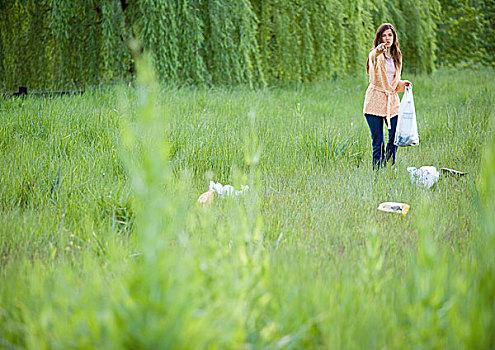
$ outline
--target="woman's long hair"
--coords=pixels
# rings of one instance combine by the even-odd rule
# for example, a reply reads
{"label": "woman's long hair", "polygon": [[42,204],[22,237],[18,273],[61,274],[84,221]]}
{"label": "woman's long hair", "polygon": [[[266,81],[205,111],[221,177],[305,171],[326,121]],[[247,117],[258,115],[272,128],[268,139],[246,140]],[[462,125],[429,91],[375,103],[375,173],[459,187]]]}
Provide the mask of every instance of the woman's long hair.
{"label": "woman's long hair", "polygon": [[[382,41],[382,35],[386,30],[390,29],[393,34],[393,42],[390,48],[390,52],[392,57],[393,57],[396,68],[400,67],[402,56],[396,31],[392,24],[388,23],[384,23],[379,26],[376,32],[375,37],[373,43],[373,47],[370,52],[378,46]],[[369,60],[367,60],[367,71],[369,74]]]}

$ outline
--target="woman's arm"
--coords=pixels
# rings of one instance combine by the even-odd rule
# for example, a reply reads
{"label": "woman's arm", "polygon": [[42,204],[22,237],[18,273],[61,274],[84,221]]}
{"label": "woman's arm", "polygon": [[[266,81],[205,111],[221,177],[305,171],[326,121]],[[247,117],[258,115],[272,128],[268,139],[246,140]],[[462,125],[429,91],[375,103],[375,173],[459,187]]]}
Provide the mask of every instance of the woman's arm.
{"label": "woman's arm", "polygon": [[386,51],[386,47],[384,43],[382,43],[372,50],[371,51],[369,55],[369,59],[370,59],[373,65],[376,65],[376,60],[379,55],[384,53]]}
{"label": "woman's arm", "polygon": [[412,83],[410,81],[406,80],[400,80],[396,88],[396,92],[404,92],[406,86],[412,85]]}

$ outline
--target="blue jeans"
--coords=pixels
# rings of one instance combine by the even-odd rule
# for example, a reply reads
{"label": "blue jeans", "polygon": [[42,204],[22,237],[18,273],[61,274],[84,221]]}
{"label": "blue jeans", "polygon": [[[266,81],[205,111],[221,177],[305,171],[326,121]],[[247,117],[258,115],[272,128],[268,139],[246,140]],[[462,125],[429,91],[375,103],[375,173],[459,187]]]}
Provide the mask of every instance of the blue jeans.
{"label": "blue jeans", "polygon": [[383,125],[386,118],[368,114],[365,115],[371,133],[372,143],[372,159],[373,169],[377,170],[386,165],[387,162],[391,160],[393,165],[395,163],[397,148],[394,144],[394,141],[398,117],[396,116],[390,119],[391,125],[391,129],[388,130],[388,141],[385,149],[384,144],[384,138]]}

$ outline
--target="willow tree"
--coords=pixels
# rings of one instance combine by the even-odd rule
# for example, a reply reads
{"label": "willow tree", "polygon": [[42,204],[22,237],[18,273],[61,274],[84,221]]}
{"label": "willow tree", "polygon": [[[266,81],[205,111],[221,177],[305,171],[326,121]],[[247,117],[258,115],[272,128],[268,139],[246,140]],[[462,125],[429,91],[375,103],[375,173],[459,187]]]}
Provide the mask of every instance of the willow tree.
{"label": "willow tree", "polygon": [[256,39],[257,27],[257,19],[249,0],[224,1],[220,0],[206,0],[203,9],[205,28],[205,61],[213,83],[218,84],[230,84],[247,83],[252,85],[263,81],[258,44]]}
{"label": "willow tree", "polygon": [[405,68],[411,71],[430,73],[435,69],[436,54],[436,47],[437,43],[436,36],[437,22],[435,21],[438,17],[440,8],[437,0],[416,0],[418,1],[405,3],[399,0],[398,7],[402,16],[405,20],[400,29],[402,50],[404,51],[404,57],[403,59]]}
{"label": "willow tree", "polygon": [[72,88],[112,81],[118,78],[125,78],[129,71],[130,57],[125,42],[125,30],[123,13],[120,3],[112,0],[80,0],[66,1],[44,0],[2,1],[0,9],[0,31],[1,63],[4,68],[1,83],[3,88],[12,89],[19,85],[25,85],[38,88]]}
{"label": "willow tree", "polygon": [[330,79],[337,75],[362,74],[375,31],[380,23],[389,22],[396,26],[404,56],[404,70],[423,72],[432,72],[437,64],[457,64],[468,59],[474,62],[495,64],[494,52],[495,34],[495,5],[493,0],[419,0],[412,2],[397,0],[358,0],[350,2],[335,0],[75,0],[68,1],[47,0],[13,0],[0,2],[0,87],[11,91],[18,85],[26,85],[31,88],[74,88],[133,79],[133,54],[141,52],[130,50],[129,42],[139,42],[141,50],[151,51],[156,71],[163,82],[172,84],[217,85],[245,84],[252,87],[259,86]]}
{"label": "willow tree", "polygon": [[461,64],[477,64],[490,63],[495,64],[494,46],[495,42],[495,1],[469,0],[440,0],[442,21],[438,23],[438,60],[440,64],[450,66]]}

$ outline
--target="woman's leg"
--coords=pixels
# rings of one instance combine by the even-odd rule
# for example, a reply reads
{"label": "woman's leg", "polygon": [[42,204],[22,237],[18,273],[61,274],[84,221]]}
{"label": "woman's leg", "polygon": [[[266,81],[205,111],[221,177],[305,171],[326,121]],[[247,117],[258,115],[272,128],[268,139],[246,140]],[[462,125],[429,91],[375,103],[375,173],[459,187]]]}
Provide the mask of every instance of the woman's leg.
{"label": "woman's leg", "polygon": [[372,159],[373,169],[378,170],[382,164],[384,160],[385,152],[384,146],[383,125],[383,117],[374,116],[374,115],[365,114],[366,119],[371,133],[372,143]]}
{"label": "woman's leg", "polygon": [[398,116],[394,116],[396,117],[391,118],[390,123],[391,121],[391,129],[388,130],[388,140],[386,148],[386,160],[388,163],[391,159],[393,166],[395,163],[396,157],[396,153],[398,148],[394,143],[398,119]]}

